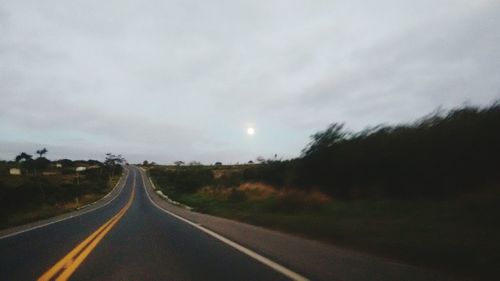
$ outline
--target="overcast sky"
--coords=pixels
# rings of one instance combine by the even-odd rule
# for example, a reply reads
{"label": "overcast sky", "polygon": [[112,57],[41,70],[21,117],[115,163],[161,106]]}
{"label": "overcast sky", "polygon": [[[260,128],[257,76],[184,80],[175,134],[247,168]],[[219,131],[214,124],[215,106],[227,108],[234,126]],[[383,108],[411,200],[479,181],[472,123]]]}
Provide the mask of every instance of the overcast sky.
{"label": "overcast sky", "polygon": [[[0,159],[11,159],[22,150],[31,153],[42,147],[48,147],[48,158],[102,159],[105,152],[121,153],[133,162],[146,160],[169,164],[176,160],[212,162],[245,162],[260,156],[295,157],[309,141],[309,136],[333,122],[345,122],[348,128],[357,131],[372,124],[409,122],[440,107],[449,108],[465,104],[486,105],[500,98],[500,0],[426,0],[414,1],[392,0],[368,1],[272,0],[224,1],[123,1],[12,1],[0,0]],[[256,127],[253,137],[245,134],[248,126]]]}

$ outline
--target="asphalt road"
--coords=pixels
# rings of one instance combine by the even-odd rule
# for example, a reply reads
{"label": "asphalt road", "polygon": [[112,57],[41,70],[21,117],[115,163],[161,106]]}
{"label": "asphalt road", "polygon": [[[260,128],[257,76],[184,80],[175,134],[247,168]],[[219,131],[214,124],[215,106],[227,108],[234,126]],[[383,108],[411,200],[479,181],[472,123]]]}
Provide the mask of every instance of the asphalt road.
{"label": "asphalt road", "polygon": [[82,215],[5,238],[0,239],[0,280],[56,280],[69,276],[69,280],[291,280],[288,277],[181,220],[165,213],[152,204],[145,192],[141,176],[136,167],[128,167],[130,170],[123,189],[117,197],[107,205]]}

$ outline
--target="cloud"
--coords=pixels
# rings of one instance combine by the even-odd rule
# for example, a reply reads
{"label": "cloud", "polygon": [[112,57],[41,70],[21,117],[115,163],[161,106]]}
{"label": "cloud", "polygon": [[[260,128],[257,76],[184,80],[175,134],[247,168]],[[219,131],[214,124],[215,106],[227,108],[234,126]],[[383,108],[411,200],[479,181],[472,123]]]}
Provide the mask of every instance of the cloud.
{"label": "cloud", "polygon": [[[295,116],[306,117],[296,123],[300,129],[328,122],[346,122],[356,129],[382,122],[394,122],[410,121],[431,111],[439,106],[452,107],[468,102],[486,104],[500,98],[500,81],[496,78],[500,72],[500,55],[494,47],[500,43],[498,33],[500,5],[491,4],[450,19],[443,19],[427,22],[396,34],[367,48],[354,49],[352,53],[340,59],[335,68],[322,76],[312,85],[303,89],[295,97],[283,99],[277,102],[290,108]],[[333,58],[332,65],[336,62]]]}
{"label": "cloud", "polygon": [[[132,161],[153,160],[160,162],[200,160],[206,162],[245,162],[260,155],[271,156],[276,153],[288,157],[297,156],[308,141],[308,136],[332,122],[346,122],[349,128],[358,129],[371,125],[411,121],[441,106],[452,107],[466,102],[484,104],[500,98],[500,58],[496,49],[500,44],[500,5],[495,1],[442,0],[406,1],[388,0],[373,2],[356,0],[347,2],[283,0],[279,1],[106,1],[55,1],[48,3],[36,1],[3,1],[0,7],[0,127],[1,157],[9,158],[21,148],[28,150],[29,146],[46,145],[56,155],[82,158],[85,154],[94,155],[109,151],[130,156]],[[250,122],[257,127],[257,133],[252,139],[245,135],[245,128]]]}

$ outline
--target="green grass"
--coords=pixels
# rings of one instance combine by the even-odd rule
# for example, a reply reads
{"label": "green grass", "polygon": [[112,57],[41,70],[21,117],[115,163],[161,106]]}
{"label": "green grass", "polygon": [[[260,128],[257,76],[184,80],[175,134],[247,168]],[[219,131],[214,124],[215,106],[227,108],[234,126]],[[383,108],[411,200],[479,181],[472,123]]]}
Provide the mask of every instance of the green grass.
{"label": "green grass", "polygon": [[55,206],[42,206],[44,207],[35,208],[31,210],[24,210],[12,213],[0,224],[0,228],[5,228],[28,223],[35,221],[41,220],[55,216],[71,211],[67,209]]}
{"label": "green grass", "polygon": [[445,200],[380,200],[334,201],[317,208],[309,208],[303,205],[292,209],[281,208],[285,204],[276,198],[268,198],[258,201],[221,199],[201,193],[168,194],[174,199],[195,208],[198,211],[242,221],[332,243],[417,265],[421,265],[480,280],[494,280],[500,273],[500,198],[500,193],[497,189]]}

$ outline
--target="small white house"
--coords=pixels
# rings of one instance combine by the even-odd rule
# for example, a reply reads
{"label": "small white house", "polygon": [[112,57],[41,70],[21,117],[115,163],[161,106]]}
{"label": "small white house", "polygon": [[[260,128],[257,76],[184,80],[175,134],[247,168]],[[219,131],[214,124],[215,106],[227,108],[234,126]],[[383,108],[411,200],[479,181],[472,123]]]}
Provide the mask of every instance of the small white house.
{"label": "small white house", "polygon": [[76,168],[76,172],[81,172],[86,170],[88,168],[81,166],[80,166]]}
{"label": "small white house", "polygon": [[56,168],[62,168],[62,164],[61,163],[57,163],[56,166]]}
{"label": "small white house", "polygon": [[11,168],[9,171],[10,175],[21,175],[21,169],[17,168]]}

